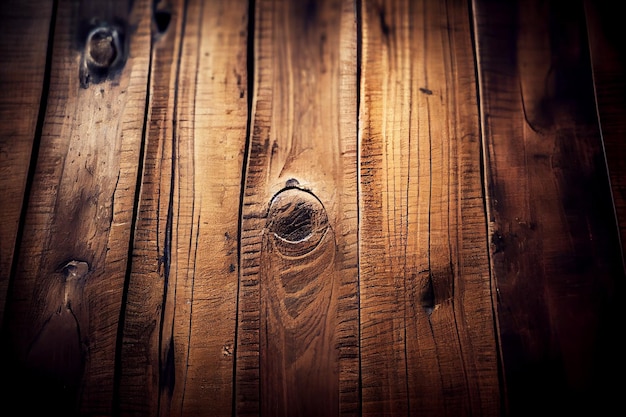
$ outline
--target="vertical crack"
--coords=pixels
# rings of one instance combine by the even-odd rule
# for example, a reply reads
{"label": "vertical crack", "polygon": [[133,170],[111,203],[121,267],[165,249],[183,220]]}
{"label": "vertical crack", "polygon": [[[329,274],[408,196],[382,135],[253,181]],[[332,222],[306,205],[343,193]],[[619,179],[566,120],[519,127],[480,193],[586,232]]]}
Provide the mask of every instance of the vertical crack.
{"label": "vertical crack", "polygon": [[361,136],[360,115],[362,111],[361,106],[362,71],[363,39],[363,25],[362,0],[356,0],[356,41],[357,45],[356,58],[356,103],[357,109],[355,122],[357,135],[356,154],[356,171],[357,183],[356,185],[357,195],[356,201],[357,209],[357,289],[356,287],[358,325],[357,326],[358,364],[358,411],[358,415],[362,415],[362,365],[361,342],[361,322],[360,275],[361,237],[360,239],[361,227],[361,209],[360,200],[362,191],[361,188],[361,172],[360,168],[361,154]]}
{"label": "vertical crack", "polygon": [[[476,83],[476,94],[478,106],[478,118],[480,150],[480,170],[481,186],[483,194],[483,210],[485,214],[485,236],[489,236],[490,232],[489,222],[492,218],[488,201],[490,186],[489,181],[488,148],[486,137],[488,132],[483,98],[483,81],[480,69],[480,53],[476,4],[476,0],[468,0],[468,8],[470,19],[470,32],[473,48],[475,77]],[[497,335],[496,340],[496,349],[498,357],[497,361],[500,390],[500,397],[501,411],[502,415],[508,415],[508,407],[506,389],[506,383],[503,365],[503,358],[498,321],[497,300],[497,284],[495,280],[493,269],[493,258],[489,240],[485,248],[489,261],[489,267],[488,269],[491,292],[492,314],[494,318],[494,334]]]}
{"label": "vertical crack", "polygon": [[246,184],[252,138],[253,102],[254,95],[255,67],[254,61],[255,57],[254,45],[256,12],[255,14],[256,0],[249,0],[248,5],[247,40],[247,59],[246,63],[247,69],[247,115],[244,151],[242,165],[240,188],[237,236],[238,279],[236,293],[236,303],[235,318],[234,341],[232,351],[233,360],[232,385],[232,401],[231,412],[233,417],[237,416],[237,362],[238,356],[239,318],[241,286],[242,256],[242,246],[241,241],[243,225],[243,213]]}
{"label": "vertical crack", "polygon": [[115,352],[113,384],[113,397],[112,412],[113,416],[119,416],[121,413],[120,405],[121,406],[120,392],[122,372],[122,353],[124,332],[124,328],[130,283],[132,272],[132,263],[136,234],[136,228],[139,215],[139,209],[141,197],[141,187],[143,179],[145,162],[145,152],[148,128],[148,124],[150,104],[150,95],[152,80],[154,41],[151,36],[149,51],[149,56],[147,73],[146,92],[144,103],[144,115],[138,160],[138,164],[133,204],[128,249],[126,260],[126,268],[122,294],[120,313],[118,321]]}

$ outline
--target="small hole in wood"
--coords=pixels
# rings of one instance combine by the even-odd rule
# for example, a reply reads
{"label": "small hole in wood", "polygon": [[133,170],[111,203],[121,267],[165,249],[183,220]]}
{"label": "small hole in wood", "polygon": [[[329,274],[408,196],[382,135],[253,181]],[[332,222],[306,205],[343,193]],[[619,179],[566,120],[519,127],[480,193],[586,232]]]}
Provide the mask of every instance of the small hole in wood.
{"label": "small hole in wood", "polygon": [[163,10],[159,10],[154,12],[154,18],[157,29],[159,33],[164,33],[168,28],[171,21],[171,13],[167,11]]}
{"label": "small hole in wood", "polygon": [[118,57],[119,53],[119,46],[118,35],[116,30],[106,27],[97,27],[89,35],[87,45],[87,56],[91,64],[101,68],[111,67]]}

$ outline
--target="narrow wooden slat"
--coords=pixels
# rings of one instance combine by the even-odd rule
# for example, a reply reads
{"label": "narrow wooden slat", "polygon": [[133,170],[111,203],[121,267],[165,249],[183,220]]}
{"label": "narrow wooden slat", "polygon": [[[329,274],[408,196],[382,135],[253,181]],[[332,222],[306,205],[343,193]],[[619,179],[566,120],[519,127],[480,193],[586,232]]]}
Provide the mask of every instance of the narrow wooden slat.
{"label": "narrow wooden slat", "polygon": [[319,416],[356,415],[358,411],[358,349],[356,146],[356,42],[355,5],[352,1],[332,2],[257,1],[255,10],[254,91],[250,144],[243,203],[238,337],[236,355],[236,410],[238,415],[290,416]]}
{"label": "narrow wooden slat", "polygon": [[[59,1],[47,108],[30,201],[26,215],[23,239],[11,294],[7,304],[5,349],[9,352],[1,358],[12,367],[4,376],[14,390],[13,403],[24,414],[111,415],[117,329],[125,276],[145,107],[149,49],[149,4],[136,0],[130,3],[126,1]],[[25,402],[17,399],[30,398]]]}
{"label": "narrow wooden slat", "polygon": [[0,54],[2,61],[0,68],[0,113],[0,171],[0,270],[0,328],[2,324],[19,223],[26,187],[27,178],[36,131],[44,82],[49,31],[53,10],[53,2],[44,0],[10,0],[3,3],[0,9]]}
{"label": "narrow wooden slat", "polygon": [[626,255],[626,248],[624,244],[626,240],[626,146],[623,141],[626,136],[626,83],[626,48],[623,39],[621,15],[614,2],[585,0],[585,8],[596,97],[604,147],[612,188],[613,196],[620,232],[623,255]]}
{"label": "narrow wooden slat", "polygon": [[363,41],[360,123],[360,248],[361,362],[364,416],[432,415],[437,416],[497,416],[500,410],[500,399],[494,313],[489,269],[488,244],[485,234],[486,218],[481,180],[481,145],[468,4],[462,1],[425,1],[362,1]]}
{"label": "narrow wooden slat", "polygon": [[238,213],[247,119],[247,1],[210,0],[206,1],[177,2],[161,13],[171,12],[170,28],[155,41],[152,75],[152,94],[138,222],[125,323],[120,394],[120,409],[123,415],[197,415],[232,416],[233,358],[236,324]]}
{"label": "narrow wooden slat", "polygon": [[481,101],[485,147],[493,272],[498,288],[498,315],[510,416],[547,415],[605,415],[620,404],[613,383],[621,374],[615,366],[621,356],[618,330],[624,323],[624,313],[616,298],[623,292],[624,276],[617,230],[594,101],[590,62],[588,53],[583,2],[474,0]]}

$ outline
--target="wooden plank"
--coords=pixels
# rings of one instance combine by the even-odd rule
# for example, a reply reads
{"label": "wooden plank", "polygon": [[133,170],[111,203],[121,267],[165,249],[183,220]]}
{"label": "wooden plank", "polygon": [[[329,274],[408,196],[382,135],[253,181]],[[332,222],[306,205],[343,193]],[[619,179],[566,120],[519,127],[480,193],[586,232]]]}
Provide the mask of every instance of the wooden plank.
{"label": "wooden plank", "polygon": [[626,48],[623,40],[621,15],[616,8],[614,2],[606,1],[595,1],[585,0],[585,9],[596,97],[603,142],[612,189],[613,199],[619,227],[622,247],[622,254],[626,256],[626,248],[624,244],[626,240],[626,147],[623,140],[626,135],[626,121],[624,117],[626,113],[626,80],[624,76],[626,72]]}
{"label": "wooden plank", "polygon": [[615,365],[621,363],[617,329],[623,325],[624,311],[618,304],[617,296],[623,292],[624,274],[606,167],[595,109],[582,1],[564,2],[474,0],[479,76],[487,174],[489,223],[493,269],[498,289],[498,313],[510,416],[547,415],[605,415],[618,406],[619,396],[612,386],[620,375]]}
{"label": "wooden plank", "polygon": [[[172,246],[174,179],[177,163],[174,145],[178,133],[175,129],[174,117],[178,78],[181,41],[185,12],[182,1],[175,1],[170,7],[156,9],[152,15],[151,35],[152,40],[149,88],[150,101],[147,109],[140,193],[137,204],[136,223],[131,258],[132,262],[127,286],[123,317],[123,326],[119,362],[120,375],[115,406],[122,416],[159,416],[159,405],[162,392],[166,399],[171,392],[166,381],[171,381],[173,364],[168,362],[167,350],[169,343],[162,350],[163,332],[168,343],[172,340],[166,336],[172,329],[171,325],[164,329],[164,316],[168,310],[166,304],[170,280]],[[157,25],[156,11],[162,14],[161,26]]]}
{"label": "wooden plank", "polygon": [[0,25],[2,32],[0,39],[0,54],[2,61],[0,68],[0,89],[3,93],[0,97],[0,173],[0,203],[2,207],[0,211],[0,327],[2,326],[5,306],[23,202],[26,191],[30,162],[39,119],[41,98],[44,91],[44,79],[46,67],[46,57],[53,6],[53,2],[42,0],[7,0],[0,9]]}
{"label": "wooden plank", "polygon": [[367,1],[362,2],[363,42],[360,123],[360,260],[361,352],[363,416],[429,415],[444,416],[499,415],[499,383],[492,287],[490,282],[486,218],[481,179],[481,145],[468,4],[462,1]]}
{"label": "wooden plank", "polygon": [[150,39],[149,28],[150,11],[148,1],[58,1],[49,93],[39,152],[12,291],[7,305],[4,361],[10,369],[2,377],[11,382],[7,406],[29,415],[57,414],[62,415],[111,415],[117,330],[125,277],[145,108]]}
{"label": "wooden plank", "polygon": [[356,190],[356,37],[355,3],[349,1],[294,2],[293,1],[255,1],[254,93],[250,143],[243,200],[238,337],[236,355],[236,411],[238,415],[305,416],[358,415],[357,197]]}
{"label": "wooden plank", "polygon": [[236,321],[238,219],[243,158],[246,139],[247,111],[247,1],[210,0],[172,3],[172,8],[160,12],[172,14],[169,29],[154,42],[151,96],[143,178],[125,320],[120,395],[122,415],[195,415],[232,416],[233,361]]}

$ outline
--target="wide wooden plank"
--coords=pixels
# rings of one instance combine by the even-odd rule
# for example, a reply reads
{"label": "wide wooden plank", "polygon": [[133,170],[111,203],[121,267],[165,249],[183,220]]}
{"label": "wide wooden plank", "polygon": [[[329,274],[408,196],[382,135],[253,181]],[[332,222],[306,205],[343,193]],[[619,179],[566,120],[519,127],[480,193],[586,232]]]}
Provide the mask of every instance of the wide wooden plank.
{"label": "wide wooden plank", "polygon": [[606,415],[621,404],[613,382],[620,378],[619,328],[623,327],[624,311],[618,304],[618,297],[624,290],[624,276],[617,230],[596,112],[582,1],[508,1],[474,0],[476,36],[487,176],[489,223],[493,268],[498,290],[498,315],[510,416],[547,415]]}
{"label": "wide wooden plank", "polygon": [[60,1],[58,5],[48,100],[39,151],[14,281],[7,305],[3,362],[10,368],[2,377],[11,382],[8,400],[4,406],[28,415],[111,415],[117,332],[125,277],[145,108],[149,53],[150,5],[148,1]]}
{"label": "wide wooden plank", "polygon": [[292,416],[318,416],[357,415],[358,408],[357,196],[356,155],[356,39],[355,3],[351,1],[296,2],[267,0],[255,2],[254,85],[250,143],[243,200],[238,334],[236,356],[236,415]]}
{"label": "wide wooden plank", "polygon": [[179,93],[177,115],[180,142],[178,146],[178,177],[175,184],[180,190],[175,197],[178,207],[174,209],[172,248],[178,250],[177,259],[172,258],[171,271],[176,271],[175,302],[177,308],[169,307],[174,329],[176,380],[181,382],[174,389],[172,412],[162,409],[162,415],[175,416],[180,415],[174,406],[180,406],[182,416],[195,415],[232,416],[234,374],[233,373],[237,306],[239,212],[244,152],[246,143],[248,112],[247,52],[248,2],[241,0],[202,0],[190,3],[186,22],[178,89]]}
{"label": "wide wooden plank", "polygon": [[461,1],[366,1],[362,3],[363,39],[360,122],[360,272],[362,404],[363,416],[431,415],[436,416],[495,416],[501,411],[492,287],[490,280],[486,220],[481,179],[481,145],[468,3]]}
{"label": "wide wooden plank", "polygon": [[2,31],[0,38],[0,54],[2,61],[0,68],[0,112],[0,181],[0,272],[0,328],[2,325],[6,300],[23,203],[27,188],[27,179],[33,146],[39,123],[41,97],[47,92],[44,82],[49,35],[54,3],[44,0],[9,0],[4,2],[0,8],[0,27]]}
{"label": "wide wooden plank", "polygon": [[626,176],[626,146],[624,140],[626,136],[626,85],[626,47],[623,39],[621,15],[618,11],[614,2],[604,0],[598,1],[585,0],[585,9],[596,98],[604,147],[612,189],[613,197],[620,233],[623,255],[626,255]]}
{"label": "wide wooden plank", "polygon": [[171,8],[159,12],[171,14],[169,28],[154,41],[151,93],[143,179],[124,327],[121,373],[120,408],[123,415],[191,415],[231,416],[238,274],[237,245],[242,166],[246,139],[247,113],[247,1],[209,0],[172,3]]}

